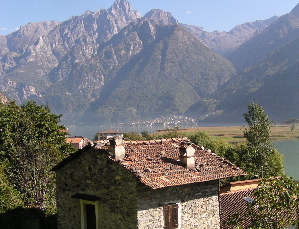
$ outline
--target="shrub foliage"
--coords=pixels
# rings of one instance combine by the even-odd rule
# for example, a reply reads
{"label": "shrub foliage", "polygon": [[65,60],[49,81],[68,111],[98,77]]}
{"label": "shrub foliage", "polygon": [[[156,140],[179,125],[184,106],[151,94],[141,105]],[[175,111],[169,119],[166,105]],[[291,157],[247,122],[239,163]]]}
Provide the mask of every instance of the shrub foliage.
{"label": "shrub foliage", "polygon": [[65,134],[61,130],[65,129],[64,125],[59,125],[61,115],[52,114],[47,106],[39,106],[34,102],[28,101],[26,105],[18,106],[13,101],[6,106],[0,105],[0,148],[1,184],[1,192],[7,188],[8,192],[6,196],[0,196],[3,203],[1,210],[4,211],[13,207],[10,202],[12,197],[19,200],[15,205],[24,206],[36,206],[45,210],[49,213],[55,212],[56,205],[55,202],[55,173],[50,171],[52,167],[66,156],[75,150],[71,145],[66,143],[65,138]]}

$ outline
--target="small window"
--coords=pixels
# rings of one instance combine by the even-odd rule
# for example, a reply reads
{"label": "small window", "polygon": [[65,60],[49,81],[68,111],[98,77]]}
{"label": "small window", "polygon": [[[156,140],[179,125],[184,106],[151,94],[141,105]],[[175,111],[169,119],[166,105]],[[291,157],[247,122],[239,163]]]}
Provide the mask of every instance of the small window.
{"label": "small window", "polygon": [[164,222],[164,227],[165,229],[169,229],[178,228],[178,204],[171,204],[163,206]]}
{"label": "small window", "polygon": [[98,202],[96,201],[90,201],[82,200],[81,198],[81,229],[97,229],[99,228],[98,217]]}

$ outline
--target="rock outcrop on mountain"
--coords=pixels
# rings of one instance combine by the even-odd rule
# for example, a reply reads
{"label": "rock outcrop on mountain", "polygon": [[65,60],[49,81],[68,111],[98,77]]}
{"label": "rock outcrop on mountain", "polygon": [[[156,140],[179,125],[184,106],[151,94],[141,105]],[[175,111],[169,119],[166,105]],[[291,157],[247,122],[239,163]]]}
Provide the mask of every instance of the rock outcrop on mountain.
{"label": "rock outcrop on mountain", "polygon": [[272,18],[265,20],[258,20],[254,22],[248,22],[241,25],[238,25],[228,32],[223,31],[221,32],[217,31],[211,32],[204,31],[202,27],[183,24],[180,24],[192,33],[205,44],[205,45],[226,58],[230,53],[234,51],[242,44],[263,31],[266,27],[273,23],[279,17],[273,16]]}
{"label": "rock outcrop on mountain", "polygon": [[7,41],[6,37],[1,35],[0,36],[0,57],[1,59],[3,55],[8,52]]}
{"label": "rock outcrop on mountain", "polygon": [[167,12],[157,9],[153,9],[144,15],[144,19],[145,18],[150,22],[153,24],[158,24],[162,26],[169,25],[179,24],[178,23],[178,21],[170,14],[172,13]]}
{"label": "rock outcrop on mountain", "polygon": [[2,72],[0,80],[0,89],[12,99],[22,103],[29,99],[33,99],[40,103],[48,104],[54,113],[64,113],[64,120],[76,121],[82,116],[81,121],[89,120],[112,122],[146,118],[179,113],[183,113],[188,107],[202,98],[214,92],[222,84],[231,78],[235,74],[235,70],[229,62],[206,47],[188,31],[179,26],[177,20],[169,13],[159,10],[153,10],[149,12],[142,18],[138,12],[133,10],[129,2],[125,0],[118,0],[107,10],[103,9],[93,13],[88,11],[80,16],[75,16],[61,23],[53,22],[30,23],[17,31],[0,40],[3,54],[2,60]]}
{"label": "rock outcrop on mountain", "polygon": [[[1,57],[0,76],[0,89],[12,99],[15,99],[18,103],[22,103],[28,99],[42,100],[49,95],[57,92],[58,104],[60,100],[60,93],[54,85],[56,82],[60,81],[67,75],[71,75],[70,68],[65,68],[60,64],[66,60],[75,65],[79,62],[83,62],[90,59],[97,51],[100,44],[111,39],[113,35],[118,33],[122,28],[141,16],[138,11],[133,10],[129,2],[122,0],[118,0],[107,10],[103,9],[93,13],[89,11],[79,16],[75,16],[61,23],[53,22],[49,22],[31,23],[22,27],[17,31],[5,37],[0,37]],[[86,74],[90,81],[86,80],[83,74],[81,79],[78,79],[81,85],[76,85],[71,91],[81,90],[82,84],[87,84],[96,89],[103,84],[100,73],[92,72],[92,65],[89,70],[85,69]],[[64,111],[64,109],[57,109],[53,108],[54,110]],[[72,52],[73,56],[68,55]],[[94,75],[97,79],[93,80]],[[50,88],[53,87],[53,92]]]}
{"label": "rock outcrop on mountain", "polygon": [[9,101],[7,97],[1,92],[0,93],[0,102],[1,104],[5,104],[5,105],[9,103]]}
{"label": "rock outcrop on mountain", "polygon": [[238,49],[231,53],[227,58],[231,61],[238,72],[242,71],[244,69],[254,65],[262,61],[272,52],[277,50],[281,46],[291,41],[299,36],[299,3],[290,13],[282,16],[270,25],[259,34],[241,45]]}
{"label": "rock outcrop on mountain", "polygon": [[[231,78],[234,74],[234,69],[230,63],[217,54],[206,47],[186,30],[177,24],[173,25],[155,24],[152,23],[145,17],[127,26],[100,50],[98,56],[107,60],[113,59],[115,63],[122,63],[121,65],[117,65],[111,69],[116,75],[112,78],[107,80],[97,100],[93,102],[90,109],[85,112],[84,119],[88,117],[94,120],[107,119],[112,122],[130,120],[128,121],[140,120],[146,118],[151,118],[163,115],[183,113],[188,107],[202,98],[216,91],[218,87]],[[138,47],[139,52],[134,54],[130,59],[126,59],[127,52],[123,52],[123,47],[134,47]],[[100,62],[104,59],[99,59],[94,62]],[[109,45],[113,42],[113,46]]]}

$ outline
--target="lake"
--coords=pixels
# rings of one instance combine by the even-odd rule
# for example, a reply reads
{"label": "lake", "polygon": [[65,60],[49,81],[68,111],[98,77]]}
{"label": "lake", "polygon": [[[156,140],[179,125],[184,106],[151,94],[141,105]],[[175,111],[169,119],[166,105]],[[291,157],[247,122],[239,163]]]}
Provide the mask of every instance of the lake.
{"label": "lake", "polygon": [[284,167],[286,174],[294,178],[294,179],[299,181],[299,141],[297,140],[284,140],[282,141],[277,141],[273,142],[273,143],[275,147],[278,151],[279,152],[284,155]]}

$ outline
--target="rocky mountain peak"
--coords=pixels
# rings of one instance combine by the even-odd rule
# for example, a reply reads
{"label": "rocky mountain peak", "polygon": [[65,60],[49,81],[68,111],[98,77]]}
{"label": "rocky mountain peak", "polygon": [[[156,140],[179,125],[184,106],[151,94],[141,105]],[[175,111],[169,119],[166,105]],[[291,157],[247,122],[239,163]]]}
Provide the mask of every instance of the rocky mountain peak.
{"label": "rocky mountain peak", "polygon": [[130,17],[135,16],[136,18],[140,18],[141,16],[139,12],[135,10],[134,11],[130,3],[131,2],[129,2],[125,0],[116,0],[112,6],[108,9],[108,12],[116,16],[120,16],[129,15]]}
{"label": "rocky mountain peak", "polygon": [[11,51],[19,53],[23,53],[28,45],[31,45],[42,36],[46,35],[47,34],[51,31],[58,25],[59,25],[59,22],[53,21],[43,21],[38,23],[32,22],[34,23],[28,23],[27,25],[21,26],[19,30],[12,33],[6,36],[8,42],[7,43],[8,47]]}
{"label": "rocky mountain peak", "polygon": [[274,16],[270,18],[265,20],[262,20],[263,24],[265,24],[267,26],[271,25],[272,23],[276,21],[279,17],[278,16]]}
{"label": "rocky mountain peak", "polygon": [[85,11],[85,12],[80,15],[82,16],[86,16],[91,14],[93,13],[89,10]]}
{"label": "rocky mountain peak", "polygon": [[171,25],[178,24],[178,22],[171,14],[171,13],[163,11],[164,10],[154,9],[144,15],[144,18],[150,21],[150,22],[158,24],[163,26],[166,25]]}

